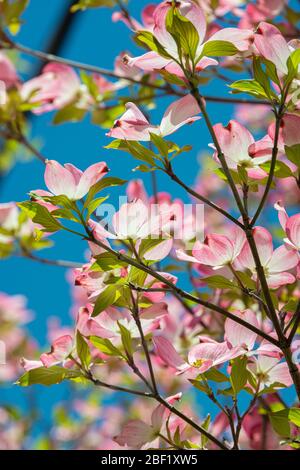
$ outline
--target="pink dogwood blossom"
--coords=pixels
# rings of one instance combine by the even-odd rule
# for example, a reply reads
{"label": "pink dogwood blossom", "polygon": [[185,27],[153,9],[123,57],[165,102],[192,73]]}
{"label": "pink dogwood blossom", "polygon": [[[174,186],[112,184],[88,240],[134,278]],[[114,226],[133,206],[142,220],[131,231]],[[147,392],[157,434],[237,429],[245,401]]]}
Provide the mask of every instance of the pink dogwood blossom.
{"label": "pink dogwood blossom", "polygon": [[98,182],[101,178],[107,174],[108,168],[105,162],[100,162],[92,165],[83,172],[73,165],[68,163],[63,166],[58,162],[54,160],[48,160],[46,163],[45,178],[45,182],[51,193],[57,196],[61,195],[65,195],[71,200],[78,200],[83,198],[88,192],[91,186]]}
{"label": "pink dogwood blossom", "polygon": [[80,89],[80,81],[77,75],[73,69],[67,65],[54,63],[49,63],[44,67],[41,75],[26,82],[22,85],[20,93],[24,101],[28,101],[36,105],[33,111],[34,113],[39,114],[62,108],[74,100]]}
{"label": "pink dogwood blossom", "polygon": [[245,241],[245,234],[241,229],[234,227],[230,230],[228,235],[221,235],[212,233],[207,235],[204,242],[197,241],[194,245],[192,252],[192,256],[187,255],[180,250],[177,251],[178,258],[184,260],[191,262],[198,263],[210,266],[214,269],[218,269],[229,264],[232,264],[239,255]]}
{"label": "pink dogwood blossom", "polygon": [[35,361],[33,360],[28,360],[24,358],[20,361],[25,370],[27,371],[41,367],[45,366],[47,368],[52,366],[63,362],[67,359],[71,352],[73,348],[73,340],[71,336],[66,335],[56,339],[52,344],[50,352],[44,353],[40,356],[40,360]]}
{"label": "pink dogwood blossom", "polygon": [[146,141],[150,141],[150,133],[166,136],[172,134],[181,127],[186,124],[192,123],[200,118],[196,116],[200,111],[199,107],[195,100],[190,94],[172,103],[167,109],[159,126],[151,125],[147,119],[134,103],[126,103],[126,111],[119,119],[115,121],[114,126],[107,134],[110,137],[126,140]]}
{"label": "pink dogwood blossom", "polygon": [[[268,284],[270,288],[276,289],[283,285],[295,283],[295,277],[289,271],[296,267],[298,260],[298,254],[293,250],[288,249],[284,244],[274,250],[273,247],[272,235],[263,227],[255,227],[253,230],[253,235],[260,258],[261,263],[264,269]],[[245,268],[250,269],[253,274],[253,279],[257,280],[257,275],[255,269],[255,262],[250,249],[248,242],[246,241],[238,258],[239,263]]]}
{"label": "pink dogwood blossom", "polygon": [[[229,168],[235,169],[239,166],[244,167],[247,171],[249,177],[256,179],[261,179],[266,177],[267,173],[258,166],[269,160],[271,158],[268,154],[261,157],[251,153],[251,149],[255,141],[251,133],[243,126],[234,120],[231,120],[224,128],[221,123],[214,126],[215,133],[223,152]],[[218,155],[216,151],[213,158],[218,159]]]}
{"label": "pink dogwood blossom", "polygon": [[[114,214],[112,219],[111,229],[107,230],[100,224],[95,223],[91,221],[89,223],[93,231],[95,238],[103,243],[108,243],[105,238],[113,239],[126,240],[130,239],[136,242],[135,247],[139,251],[140,241],[149,237],[157,238],[159,242],[154,246],[149,248],[144,254],[145,259],[161,260],[167,256],[172,248],[173,240],[165,230],[174,216],[172,208],[166,208],[160,212],[153,211],[151,207],[147,206],[140,200],[136,200],[122,205],[119,211]],[[94,244],[92,244],[92,250],[95,254],[94,248]]]}
{"label": "pink dogwood blossom", "polygon": [[276,388],[288,387],[292,385],[293,382],[289,373],[288,366],[286,362],[280,362],[280,359],[268,356],[260,355],[251,362],[248,366],[248,368],[251,372],[260,382],[260,386],[259,390],[263,390],[264,388],[272,385],[277,384]]}
{"label": "pink dogwood blossom", "polygon": [[258,26],[256,32],[254,36],[254,44],[260,55],[271,62],[275,65],[278,73],[282,76],[288,73],[287,61],[292,51],[290,49],[288,44],[280,32],[275,26],[265,22],[261,22]]}
{"label": "pink dogwood blossom", "polygon": [[[148,443],[150,443],[157,438],[163,425],[170,413],[170,411],[162,404],[156,407],[152,413],[151,418],[151,425],[139,420],[131,420],[124,425],[120,434],[113,439],[121,446],[126,445],[131,448],[139,449]],[[171,405],[172,405],[181,398],[181,393],[175,395],[165,399]]]}
{"label": "pink dogwood blossom", "polygon": [[[209,57],[201,56],[204,46],[211,41],[227,41],[233,44],[240,51],[248,50],[249,40],[253,35],[252,31],[233,28],[228,28],[218,31],[205,42],[206,30],[206,20],[203,11],[199,5],[190,0],[185,0],[176,2],[176,7],[182,16],[192,23],[197,31],[199,38],[196,54],[197,59],[195,65],[196,71],[200,71],[212,65],[217,65],[217,61]],[[133,58],[128,57],[126,62],[130,65],[139,67],[145,71],[150,71],[164,69],[171,73],[184,77],[182,70],[177,64],[180,59],[176,42],[172,36],[167,30],[166,23],[167,15],[173,4],[168,1],[163,1],[157,7],[153,13],[154,22],[153,33],[158,41],[170,57],[168,58],[161,56],[156,52],[152,51],[146,53],[141,56]]]}
{"label": "pink dogwood blossom", "polygon": [[211,368],[222,364],[242,354],[239,347],[229,348],[227,342],[218,343],[212,340],[207,342],[204,342],[192,347],[189,352],[187,362],[182,359],[168,339],[163,336],[159,335],[153,338],[156,354],[169,366],[177,370],[179,374],[184,373],[189,378],[194,378],[199,374],[205,372]]}

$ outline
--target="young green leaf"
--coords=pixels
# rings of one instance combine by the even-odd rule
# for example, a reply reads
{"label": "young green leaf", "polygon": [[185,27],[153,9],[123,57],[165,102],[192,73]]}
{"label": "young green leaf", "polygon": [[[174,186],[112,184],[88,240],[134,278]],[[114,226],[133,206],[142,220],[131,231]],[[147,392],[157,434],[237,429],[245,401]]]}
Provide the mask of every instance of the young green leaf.
{"label": "young green leaf", "polygon": [[215,41],[210,41],[205,44],[202,50],[201,56],[215,57],[230,56],[235,55],[238,51],[238,50],[231,42],[218,40],[213,40]]}
{"label": "young green leaf", "polygon": [[134,351],[133,350],[131,333],[130,332],[122,323],[118,322],[118,325],[120,330],[122,342],[123,346],[127,356],[132,357]]}
{"label": "young green leaf", "polygon": [[26,201],[18,204],[21,209],[25,211],[25,212],[32,221],[38,224],[42,225],[43,229],[48,232],[56,232],[62,228],[61,224],[53,217],[46,207],[42,206],[38,203],[30,201]]}
{"label": "young green leaf", "polygon": [[104,310],[108,307],[112,305],[120,298],[121,294],[119,285],[111,284],[113,285],[108,285],[105,289],[105,290],[100,293],[95,303],[94,308],[92,315],[93,317],[98,315]]}
{"label": "young green leaf", "polygon": [[123,358],[123,354],[122,353],[119,349],[115,347],[109,339],[99,338],[95,336],[93,336],[89,338],[91,343],[100,351],[109,356],[114,356],[118,357]]}
{"label": "young green leaf", "polygon": [[230,377],[230,381],[232,385],[232,387],[236,395],[243,389],[247,382],[248,374],[246,367],[247,365],[247,357],[243,356],[237,358],[233,360],[232,365]]}
{"label": "young green leaf", "polygon": [[48,386],[61,383],[64,380],[69,380],[78,378],[82,376],[81,372],[76,370],[66,369],[62,367],[57,366],[53,366],[48,368],[44,367],[37,368],[29,371],[22,375],[16,383],[21,386],[24,387],[32,385],[37,384]]}
{"label": "young green leaf", "polygon": [[89,348],[85,340],[82,336],[79,331],[77,331],[76,336],[76,349],[78,357],[80,360],[80,362],[85,369],[88,369],[91,359]]}

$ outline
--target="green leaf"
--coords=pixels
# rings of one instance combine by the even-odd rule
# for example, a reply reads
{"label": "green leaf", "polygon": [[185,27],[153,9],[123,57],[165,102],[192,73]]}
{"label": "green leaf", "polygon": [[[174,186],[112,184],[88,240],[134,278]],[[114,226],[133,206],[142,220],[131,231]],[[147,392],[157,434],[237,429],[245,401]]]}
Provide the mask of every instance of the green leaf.
{"label": "green leaf", "polygon": [[221,383],[228,382],[229,380],[227,376],[221,372],[215,367],[210,369],[203,374],[206,379],[209,380],[219,383]]}
{"label": "green leaf", "polygon": [[[208,431],[211,420],[211,418],[210,414],[208,414],[204,421],[201,423],[201,427],[207,431]],[[204,449],[208,441],[208,438],[202,434],[201,435],[201,447]]]}
{"label": "green leaf", "polygon": [[139,250],[138,253],[141,258],[143,258],[147,253],[148,252],[166,240],[166,239],[159,238],[155,239],[149,238],[147,238],[142,240],[139,246]]}
{"label": "green leaf", "polygon": [[153,152],[137,142],[131,141],[127,141],[126,143],[129,151],[132,156],[138,160],[142,161],[154,167],[156,166],[155,159],[157,157],[154,152]]}
{"label": "green leaf", "polygon": [[289,416],[289,421],[296,425],[298,427],[300,427],[300,409],[298,408],[291,408],[289,411],[289,413],[288,418]]}
{"label": "green leaf", "polygon": [[225,389],[218,389],[217,394],[220,395],[227,396],[225,397],[229,396],[231,397],[236,395],[236,394],[232,387],[229,387]]}
{"label": "green leaf", "polygon": [[286,312],[290,312],[294,313],[295,312],[298,305],[298,300],[294,299],[289,299],[289,300],[285,305],[283,309]]}
{"label": "green leaf", "polygon": [[258,98],[264,99],[268,98],[268,97],[264,89],[260,84],[260,83],[255,80],[251,79],[247,80],[239,80],[235,82],[228,86],[231,88],[236,92],[244,92],[248,94],[252,95]]}
{"label": "green leaf", "polygon": [[123,358],[123,355],[121,351],[113,345],[109,339],[99,338],[95,336],[93,336],[89,338],[90,342],[100,351],[109,356],[114,356],[118,357]]}
{"label": "green leaf", "polygon": [[300,168],[300,144],[295,144],[297,145],[289,146],[285,146],[285,151],[287,158],[299,168]]}
{"label": "green leaf", "polygon": [[267,75],[265,73],[261,65],[261,59],[258,57],[254,57],[253,60],[253,67],[254,77],[257,82],[261,85],[269,99],[277,99],[277,97],[271,89],[269,79]]}
{"label": "green leaf", "polygon": [[119,260],[114,254],[107,252],[103,253],[100,253],[102,254],[96,256],[96,262],[92,265],[92,270],[97,271],[108,271],[127,266],[127,263],[124,262]]}
{"label": "green leaf", "polygon": [[119,299],[121,295],[120,290],[120,286],[118,285],[112,284],[114,285],[108,285],[103,292],[100,293],[95,303],[94,308],[92,315],[94,317],[98,315],[104,310],[108,307],[112,305]]}
{"label": "green leaf", "polygon": [[269,416],[271,424],[276,433],[282,436],[287,438],[290,437],[289,413],[289,412],[288,408],[274,413],[269,413]]}
{"label": "green leaf", "polygon": [[255,289],[256,287],[255,281],[252,280],[250,276],[246,273],[241,271],[236,271],[236,273],[242,284],[249,289]]}
{"label": "green leaf", "polygon": [[64,380],[68,380],[75,379],[82,376],[81,372],[79,371],[72,370],[57,366],[53,366],[48,368],[44,367],[37,368],[29,371],[22,375],[16,383],[22,387],[29,386],[35,384],[40,384],[48,386],[60,383]]}
{"label": "green leaf", "polygon": [[86,209],[92,201],[97,193],[101,192],[103,189],[118,186],[123,185],[128,181],[119,178],[113,177],[105,177],[93,185],[90,189],[87,196],[83,207]]}
{"label": "green leaf", "polygon": [[84,70],[80,70],[80,77],[83,83],[87,88],[90,95],[96,100],[98,99],[100,93],[98,88],[94,80],[93,75],[91,75],[87,74]]}
{"label": "green leaf", "polygon": [[132,357],[134,351],[133,350],[131,333],[130,332],[126,327],[119,322],[118,321],[118,325],[120,330],[122,342],[124,349],[126,353],[129,357]]}
{"label": "green leaf", "polygon": [[80,332],[77,329],[76,338],[76,349],[78,357],[79,358],[82,365],[87,370],[91,360],[91,358],[89,348],[85,340],[82,336]]}
{"label": "green leaf", "polygon": [[247,382],[248,374],[246,367],[247,365],[247,357],[242,356],[237,358],[232,361],[232,365],[230,377],[230,381],[232,385],[232,387],[236,395],[243,389]]}
{"label": "green leaf", "polygon": [[56,232],[62,228],[61,224],[54,218],[46,208],[46,207],[42,206],[38,203],[30,201],[26,201],[18,204],[18,205],[28,216],[32,221],[43,226],[44,230],[48,232]]}
{"label": "green leaf", "polygon": [[73,13],[79,11],[77,10],[81,10],[83,11],[89,8],[108,7],[112,7],[116,4],[116,0],[80,0],[79,2],[74,5],[71,6],[70,11]]}
{"label": "green leaf", "polygon": [[144,284],[148,274],[142,270],[133,266],[131,266],[128,278],[128,282],[130,282],[135,285],[140,286],[144,286]]}
{"label": "green leaf", "polygon": [[189,381],[194,387],[203,392],[206,394],[208,394],[210,391],[210,389],[207,383],[203,381],[193,379],[189,379]]}
{"label": "green leaf", "polygon": [[179,86],[184,87],[186,86],[185,82],[176,75],[169,72],[164,69],[161,69],[158,71],[160,74],[164,79],[166,81],[169,83]]}
{"label": "green leaf", "polygon": [[60,218],[75,222],[80,223],[81,223],[77,216],[74,215],[71,210],[62,208],[60,208],[51,212],[51,215],[55,217],[56,218]]}
{"label": "green leaf", "polygon": [[8,27],[11,34],[16,35],[19,31],[22,22],[20,18],[26,7],[28,6],[29,0],[14,0],[12,1],[6,1],[2,2],[1,7],[1,17],[3,14],[3,19],[6,26]]}
{"label": "green leaf", "polygon": [[266,59],[262,59],[262,62],[265,64],[266,68],[266,73],[269,78],[275,83],[279,86],[280,86],[280,80],[278,76],[276,66],[270,61]]}
{"label": "green leaf", "polygon": [[139,31],[134,37],[135,42],[139,45],[143,47],[145,47],[145,46],[149,49],[156,52],[163,57],[167,58],[171,58],[171,57],[164,48],[150,31]]}
{"label": "green leaf", "polygon": [[[275,165],[274,174],[277,178],[285,178],[293,176],[293,173],[289,167],[283,162],[279,160],[277,160]],[[267,162],[259,166],[261,166],[262,170],[263,168],[268,174],[270,171],[271,162]]]}
{"label": "green leaf", "polygon": [[297,49],[292,52],[287,61],[288,72],[287,76],[285,80],[285,85],[288,86],[294,78],[296,78],[298,74],[298,67],[300,63],[300,50],[298,49]]}
{"label": "green leaf", "polygon": [[233,283],[233,282],[226,278],[220,275],[213,275],[215,276],[210,276],[203,279],[207,284],[210,288],[230,289],[236,287]]}
{"label": "green leaf", "polygon": [[208,42],[204,44],[204,46],[202,50],[201,56],[215,57],[230,56],[235,55],[238,51],[238,49],[231,43],[227,41],[215,40],[213,41],[208,41]]}
{"label": "green leaf", "polygon": [[108,199],[108,196],[104,197],[100,197],[92,200],[87,206],[87,211],[86,220],[89,220],[90,216],[97,210],[100,205]]}
{"label": "green leaf", "polygon": [[166,19],[166,29],[171,35],[174,39],[177,45],[179,55],[181,56],[183,53],[193,61],[194,61],[196,54],[197,49],[199,42],[199,35],[194,25],[185,17],[181,15],[178,9],[169,9]]}
{"label": "green leaf", "polygon": [[78,108],[75,104],[70,104],[60,109],[55,115],[53,119],[53,124],[57,125],[62,123],[69,122],[79,122],[83,120],[86,114],[87,110],[82,108]]}
{"label": "green leaf", "polygon": [[52,196],[38,196],[33,192],[29,194],[36,199],[41,199],[44,201],[49,202],[54,205],[61,206],[64,208],[72,210],[77,207],[76,206],[75,202],[70,200],[66,195]]}
{"label": "green leaf", "polygon": [[150,137],[151,141],[155,146],[163,157],[167,159],[168,157],[169,150],[168,143],[160,136],[156,134],[152,133],[150,133]]}
{"label": "green leaf", "polygon": [[300,49],[296,49],[291,53],[290,58],[290,59],[292,63],[295,68],[296,69],[297,69],[300,63]]}

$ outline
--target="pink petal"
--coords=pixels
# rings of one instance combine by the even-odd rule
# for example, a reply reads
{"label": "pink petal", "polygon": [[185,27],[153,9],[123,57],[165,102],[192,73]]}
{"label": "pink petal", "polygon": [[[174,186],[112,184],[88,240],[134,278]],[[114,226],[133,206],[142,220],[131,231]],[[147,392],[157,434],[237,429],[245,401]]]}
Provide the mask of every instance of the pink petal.
{"label": "pink petal", "polygon": [[270,274],[267,278],[267,282],[269,287],[273,289],[276,289],[287,284],[292,284],[295,282],[295,278],[292,274],[285,272],[280,272],[282,273],[274,274]]}
{"label": "pink petal", "polygon": [[233,260],[234,248],[232,243],[227,236],[215,234],[209,234],[206,238],[205,243],[196,242],[193,249],[193,256],[197,259],[199,263],[211,266],[220,266],[224,265]]}
{"label": "pink petal", "polygon": [[230,160],[236,164],[244,162],[249,160],[249,156],[248,149],[250,145],[254,143],[254,139],[251,133],[243,126],[236,121],[232,119],[225,128],[221,124],[217,124],[214,126],[214,130],[225,157]]}
{"label": "pink petal", "polygon": [[22,367],[23,367],[26,372],[38,368],[43,367],[43,362],[38,360],[27,360],[26,358],[22,358],[20,362]]}
{"label": "pink petal", "polygon": [[144,258],[148,260],[154,260],[158,261],[163,259],[167,257],[169,254],[172,248],[173,244],[173,239],[171,238],[169,239],[164,240],[153,248],[149,250],[145,253]]}
{"label": "pink petal", "polygon": [[93,336],[97,336],[101,338],[111,338],[115,336],[115,333],[103,327],[98,323],[97,319],[92,318],[90,314],[86,309],[82,309],[78,314],[77,325],[76,325],[78,330],[82,335],[86,337]]}
{"label": "pink petal", "polygon": [[122,428],[122,432],[117,436],[113,439],[121,446],[127,446],[135,449],[139,449],[145,444],[152,441],[155,436],[152,427],[140,420],[131,420],[126,423]]}
{"label": "pink petal", "polygon": [[274,208],[278,211],[278,215],[279,221],[284,231],[286,231],[286,224],[288,220],[288,216],[286,211],[284,207],[281,205],[281,201],[278,201],[278,202],[274,204]]}
{"label": "pink petal", "polygon": [[261,157],[265,156],[267,157],[271,157],[273,149],[274,143],[272,138],[268,135],[266,135],[261,139],[256,142],[252,143],[249,147],[248,151],[250,156],[255,157]]}
{"label": "pink petal", "polygon": [[[262,266],[266,266],[271,258],[273,251],[273,246],[272,237],[270,233],[266,229],[262,227],[255,227],[253,230],[253,235],[257,248],[260,258]],[[244,245],[238,258],[239,262],[246,268],[251,270],[255,270],[255,263],[248,243],[247,241]]]}
{"label": "pink petal", "polygon": [[200,111],[199,106],[193,96],[189,94],[182,98],[172,103],[167,109],[164,115],[160,125],[160,131],[163,136],[172,134],[178,129],[185,124],[193,122],[200,118],[196,116]]}
{"label": "pink petal", "polygon": [[72,164],[71,163],[66,163],[64,166],[73,176],[76,184],[77,186],[83,173],[82,171]]}
{"label": "pink petal", "polygon": [[289,249],[284,245],[281,246],[274,250],[273,254],[268,264],[268,269],[270,273],[278,273],[289,270],[293,268],[298,264],[299,258],[297,253],[295,250]]}
{"label": "pink petal", "polygon": [[216,66],[218,65],[218,61],[215,59],[208,57],[203,56],[197,64],[196,67],[197,72],[199,72],[205,69],[210,66]]}
{"label": "pink petal", "polygon": [[79,183],[76,189],[76,196],[75,194],[76,199],[82,199],[88,192],[90,188],[107,174],[108,170],[107,164],[104,162],[99,162],[87,168],[83,173],[79,181]]}
{"label": "pink petal", "polygon": [[[240,346],[241,347],[245,347],[247,351],[251,351],[255,344],[257,338],[257,334],[245,327],[234,321],[230,319],[226,319],[225,324],[225,332],[226,340],[230,345],[232,347]],[[259,326],[256,316],[251,310],[247,310],[243,312],[236,312],[235,315],[240,318],[246,321],[250,324],[258,328]]]}
{"label": "pink petal", "polygon": [[217,343],[212,343],[208,342],[206,343],[202,343],[193,347],[190,351],[188,356],[188,360],[191,365],[195,364],[195,368],[198,361],[204,361],[206,371],[207,367],[206,361],[210,361],[210,365],[209,367],[221,364],[242,354],[240,348],[229,348],[227,342]]}
{"label": "pink petal", "polygon": [[171,35],[166,29],[166,19],[168,12],[172,5],[162,1],[154,11],[154,21],[155,25],[154,26],[153,33],[156,38],[159,42],[166,50],[172,57],[177,57],[178,53],[177,46],[175,41]]}
{"label": "pink petal", "polygon": [[126,64],[130,67],[137,67],[142,70],[146,72],[150,72],[163,69],[173,62],[172,61],[161,56],[157,53],[153,51],[144,54],[140,56],[134,57],[125,56]]}
{"label": "pink petal", "polygon": [[[170,415],[170,411],[162,404],[156,407],[153,412],[151,416],[151,423],[153,428],[155,432],[159,432],[163,424],[166,420],[169,415]],[[177,393],[177,394],[166,398],[167,403],[173,405],[175,402],[180,400],[182,396],[182,393]]]}
{"label": "pink petal", "polygon": [[19,80],[17,74],[14,64],[11,61],[4,53],[0,52],[0,80],[4,82],[7,88],[9,88],[17,84]]}
{"label": "pink petal", "polygon": [[154,344],[155,350],[156,355],[160,357],[164,363],[173,368],[177,369],[186,364],[185,363],[177,352],[173,346],[169,341],[169,340],[162,336],[155,336],[152,340]]}
{"label": "pink petal", "polygon": [[147,206],[144,205],[142,201],[139,200],[122,205],[119,211],[113,217],[112,222],[115,232],[119,238],[124,239],[130,238],[134,239],[138,238],[138,234],[141,229],[148,221],[148,217],[149,215]]}
{"label": "pink petal", "polygon": [[143,180],[139,179],[135,180],[132,180],[128,183],[126,192],[129,200],[129,202],[131,202],[137,199],[141,200],[145,205],[149,203],[149,198],[146,192],[144,185]]}
{"label": "pink petal", "polygon": [[300,121],[300,116],[292,114],[286,114],[283,119],[282,126],[281,124],[282,135],[284,142],[285,145],[289,147],[300,143],[299,131]]}
{"label": "pink petal", "polygon": [[292,385],[293,381],[290,374],[288,366],[286,362],[285,362],[275,365],[269,372],[269,381],[273,383],[278,382],[288,387]]}
{"label": "pink petal", "polygon": [[206,43],[208,43],[211,41],[226,41],[231,43],[240,51],[248,51],[250,43],[253,37],[253,31],[249,30],[244,30],[236,28],[225,28],[218,31],[212,35]]}
{"label": "pink petal", "polygon": [[134,103],[129,102],[125,105],[126,111],[119,119],[115,121],[113,128],[107,133],[107,136],[120,139],[142,141],[150,141],[150,136],[149,132],[157,132],[157,128],[151,125],[143,114],[139,109]]}
{"label": "pink petal", "polygon": [[76,183],[73,175],[68,169],[64,168],[61,164],[56,161],[52,160],[48,160],[46,164],[46,168],[44,178],[45,178],[45,182],[49,190],[55,195],[67,195],[71,200],[74,196],[76,191]]}
{"label": "pink petal", "polygon": [[254,36],[254,43],[260,54],[265,58],[273,63],[281,74],[286,74],[288,70],[286,62],[289,57],[291,52],[284,38],[276,27],[268,23],[262,22],[258,25],[256,33]]}
{"label": "pink petal", "polygon": [[45,353],[40,356],[40,359],[45,367],[49,367],[53,365],[57,364],[65,360],[69,355],[73,348],[73,341],[72,337],[68,335],[64,335],[56,340],[54,342],[49,353]]}
{"label": "pink petal", "polygon": [[286,232],[289,239],[293,244],[296,248],[300,249],[300,214],[296,214],[288,218],[286,225]]}

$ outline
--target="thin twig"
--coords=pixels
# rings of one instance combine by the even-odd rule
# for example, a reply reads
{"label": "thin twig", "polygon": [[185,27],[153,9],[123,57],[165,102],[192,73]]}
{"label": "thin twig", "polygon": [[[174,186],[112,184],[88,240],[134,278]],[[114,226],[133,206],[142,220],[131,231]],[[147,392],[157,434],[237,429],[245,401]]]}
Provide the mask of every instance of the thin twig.
{"label": "thin twig", "polygon": [[170,163],[168,161],[168,166],[165,171],[171,178],[174,181],[182,187],[190,194],[197,199],[211,207],[223,215],[241,228],[243,228],[243,224],[240,222],[233,216],[225,210],[194,190],[185,184],[174,172]]}
{"label": "thin twig", "polygon": [[[180,97],[184,96],[184,93],[175,89],[169,84],[162,86],[152,83],[130,77],[122,76],[112,71],[96,66],[79,62],[71,59],[63,58],[59,56],[30,48],[21,44],[10,41],[10,43],[4,43],[0,44],[4,48],[13,48],[23,53],[37,58],[46,62],[55,62],[68,65],[72,67],[112,78],[127,80],[127,81],[141,86],[155,89],[167,92],[170,95],[175,95]],[[248,104],[253,105],[270,104],[266,101],[261,101],[244,98],[219,97],[208,95],[203,95],[203,98],[207,101],[228,104]]]}

